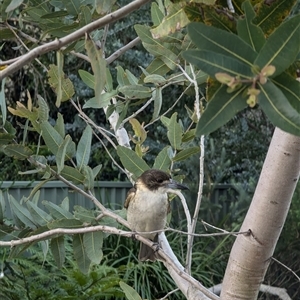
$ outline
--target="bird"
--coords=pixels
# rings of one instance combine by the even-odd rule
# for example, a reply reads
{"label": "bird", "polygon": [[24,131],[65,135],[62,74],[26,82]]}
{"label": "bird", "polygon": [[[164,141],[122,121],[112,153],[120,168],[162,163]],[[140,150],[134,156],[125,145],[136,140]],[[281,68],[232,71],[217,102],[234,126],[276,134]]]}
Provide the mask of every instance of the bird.
{"label": "bird", "polygon": [[[179,189],[184,190],[189,188],[185,185],[174,181],[169,174],[161,170],[155,169],[149,169],[143,173],[137,179],[133,187],[129,190],[124,206],[127,210],[127,220],[132,230],[138,233],[142,236],[151,240],[156,244],[158,241],[158,233],[153,233],[153,231],[159,231],[164,229],[167,221],[167,215],[170,211],[170,205],[167,193]],[[139,261],[156,261],[157,257],[156,251],[143,243],[141,243],[138,257]]]}

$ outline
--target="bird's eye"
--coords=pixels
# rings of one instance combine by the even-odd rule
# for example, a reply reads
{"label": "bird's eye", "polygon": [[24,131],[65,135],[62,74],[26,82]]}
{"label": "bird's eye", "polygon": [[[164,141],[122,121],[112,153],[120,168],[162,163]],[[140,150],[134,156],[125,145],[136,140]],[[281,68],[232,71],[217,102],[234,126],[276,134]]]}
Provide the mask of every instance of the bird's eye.
{"label": "bird's eye", "polygon": [[157,181],[158,183],[162,183],[164,180],[162,178],[158,178]]}

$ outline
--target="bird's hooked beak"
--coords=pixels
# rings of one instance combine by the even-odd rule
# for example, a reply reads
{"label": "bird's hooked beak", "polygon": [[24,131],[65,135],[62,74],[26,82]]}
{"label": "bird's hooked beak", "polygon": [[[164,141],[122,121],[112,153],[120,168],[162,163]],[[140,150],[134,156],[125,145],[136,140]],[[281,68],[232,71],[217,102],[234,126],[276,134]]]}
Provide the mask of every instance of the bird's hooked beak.
{"label": "bird's hooked beak", "polygon": [[178,190],[189,190],[189,188],[185,185],[175,181],[176,180],[170,179],[170,182],[165,186],[168,188]]}

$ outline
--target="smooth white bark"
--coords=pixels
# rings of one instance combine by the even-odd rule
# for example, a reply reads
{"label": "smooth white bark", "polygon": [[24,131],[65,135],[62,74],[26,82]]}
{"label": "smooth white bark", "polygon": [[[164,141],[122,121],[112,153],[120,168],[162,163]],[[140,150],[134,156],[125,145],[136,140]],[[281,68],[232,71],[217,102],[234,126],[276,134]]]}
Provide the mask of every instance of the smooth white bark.
{"label": "smooth white bark", "polygon": [[240,230],[245,231],[251,228],[252,234],[248,235],[239,235],[233,245],[224,278],[221,296],[221,300],[230,300],[239,299],[248,300],[257,299],[259,288],[263,280],[271,258],[286,218],[297,182],[299,178],[300,168],[300,137],[294,136],[276,128],[268,152],[251,205]]}

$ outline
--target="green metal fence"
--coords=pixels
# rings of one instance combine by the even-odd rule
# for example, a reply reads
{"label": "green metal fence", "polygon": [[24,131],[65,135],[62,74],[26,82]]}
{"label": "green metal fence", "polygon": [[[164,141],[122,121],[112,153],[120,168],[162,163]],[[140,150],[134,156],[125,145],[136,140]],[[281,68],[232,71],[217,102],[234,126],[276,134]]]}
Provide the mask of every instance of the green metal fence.
{"label": "green metal fence", "polygon": [[[45,200],[52,202],[59,205],[65,197],[68,197],[70,201],[70,210],[72,211],[74,205],[79,205],[89,209],[93,209],[94,205],[91,200],[72,190],[62,182],[58,181],[51,181],[44,184],[40,189],[40,193],[39,204],[42,209],[42,201]],[[133,186],[128,182],[113,182],[101,181],[95,183],[94,193],[98,200],[106,206],[112,209],[122,209],[128,190]],[[219,209],[204,211],[205,219],[219,219],[228,213],[230,203],[235,200],[237,193],[232,185],[216,185],[208,196],[204,194],[207,201],[215,207],[219,207]],[[23,197],[27,198],[35,186],[40,184],[40,181],[29,182],[27,181],[8,181],[0,183],[0,188],[3,193],[6,206],[5,216],[10,219],[12,215],[8,201],[8,194],[12,195],[16,200],[20,201]],[[191,191],[187,191],[185,194],[188,204],[192,208],[197,198],[197,194]],[[172,210],[178,214],[182,211],[182,207],[179,201],[172,201]]]}

